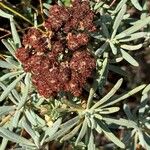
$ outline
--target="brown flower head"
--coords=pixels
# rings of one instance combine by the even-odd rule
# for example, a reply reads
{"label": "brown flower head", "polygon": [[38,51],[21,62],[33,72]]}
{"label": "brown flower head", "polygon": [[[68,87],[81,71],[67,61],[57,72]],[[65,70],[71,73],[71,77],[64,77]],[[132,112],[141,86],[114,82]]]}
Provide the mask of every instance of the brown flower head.
{"label": "brown flower head", "polygon": [[82,30],[93,31],[96,29],[93,23],[94,15],[95,14],[91,11],[90,6],[88,1],[83,1],[83,2],[80,0],[74,0],[72,3],[72,7],[65,8],[65,7],[57,5],[51,6],[49,12],[49,17],[45,22],[45,26],[48,30],[57,31],[62,28],[63,28],[63,31],[67,33],[73,30]]}
{"label": "brown flower head", "polygon": [[[47,33],[51,33],[51,37],[38,29],[34,28],[29,29],[27,33],[23,37],[23,47],[18,49],[16,52],[16,56],[21,62],[25,71],[27,72],[31,72],[33,84],[37,90],[39,94],[47,98],[52,96],[56,96],[60,91],[69,92],[76,96],[80,96],[88,78],[91,78],[93,70],[96,68],[96,61],[87,50],[87,45],[89,41],[89,37],[88,32],[95,31],[95,27],[93,23],[94,13],[90,10],[90,6],[88,1],[74,0],[71,7],[68,7],[56,5],[51,6],[49,12],[49,18],[45,21],[44,26],[46,29]],[[60,60],[59,56],[63,56]]]}
{"label": "brown flower head", "polygon": [[67,40],[67,45],[69,49],[74,51],[75,50],[81,47],[82,46],[84,46],[88,44],[89,39],[87,34],[85,33],[80,33],[76,35],[71,33],[68,33]]}
{"label": "brown flower head", "polygon": [[26,47],[31,47],[37,51],[37,52],[41,52],[46,50],[47,48],[47,44],[48,46],[46,39],[46,37],[44,37],[42,31],[41,33],[38,29],[34,28],[32,28],[28,30],[27,34],[24,35],[23,40],[23,45]]}
{"label": "brown flower head", "polygon": [[70,62],[70,68],[75,71],[82,75],[83,76],[87,78],[90,77],[93,70],[96,66],[96,64],[95,59],[91,56],[89,52],[85,51],[78,51],[74,53],[72,58]]}

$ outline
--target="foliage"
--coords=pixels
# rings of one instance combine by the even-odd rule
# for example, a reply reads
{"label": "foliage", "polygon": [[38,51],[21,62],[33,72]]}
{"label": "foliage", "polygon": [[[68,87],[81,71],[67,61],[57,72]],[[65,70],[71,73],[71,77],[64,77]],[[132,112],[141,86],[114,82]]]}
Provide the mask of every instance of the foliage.
{"label": "foliage", "polygon": [[[4,44],[8,51],[0,54],[0,66],[1,70],[0,83],[0,135],[1,139],[0,150],[5,150],[11,145],[15,149],[48,149],[49,143],[56,141],[64,144],[68,142],[73,149],[82,149],[95,150],[100,148],[96,138],[103,136],[107,138],[107,144],[102,146],[107,149],[111,143],[112,150],[117,148],[135,150],[139,145],[147,150],[150,149],[150,116],[149,98],[150,84],[144,84],[140,82],[141,85],[131,85],[124,89],[125,82],[128,82],[128,78],[127,71],[123,68],[128,67],[137,68],[141,66],[138,60],[135,56],[137,50],[142,51],[145,45],[149,45],[150,35],[150,17],[147,10],[147,2],[146,0],[141,4],[136,0],[122,0],[111,7],[107,1],[90,1],[91,8],[96,15],[94,22],[98,30],[95,32],[89,32],[91,40],[88,45],[89,50],[96,60],[96,69],[94,78],[91,84],[86,84],[84,88],[85,96],[77,97],[62,91],[56,97],[44,98],[37,92],[31,80],[32,74],[24,71],[22,64],[16,57],[15,53],[17,49],[21,47],[21,35],[18,34],[18,24],[14,19],[14,15],[20,17],[25,21],[39,30],[43,30],[41,23],[48,15],[48,9],[53,5],[51,0],[41,4],[40,2],[41,15],[34,13],[29,16],[33,18],[31,21],[24,16],[5,5],[1,2],[0,16],[9,19],[10,23],[12,37],[6,39],[2,39],[2,43]],[[129,6],[137,8],[141,18],[133,18],[127,11]],[[61,5],[70,6],[71,0],[59,0],[57,4]],[[133,110],[128,101],[133,99],[136,99],[136,105]],[[114,81],[110,82],[109,76],[115,74],[114,80],[118,80],[112,88]],[[117,136],[116,131],[123,135]],[[110,85],[109,89],[106,88]]]}

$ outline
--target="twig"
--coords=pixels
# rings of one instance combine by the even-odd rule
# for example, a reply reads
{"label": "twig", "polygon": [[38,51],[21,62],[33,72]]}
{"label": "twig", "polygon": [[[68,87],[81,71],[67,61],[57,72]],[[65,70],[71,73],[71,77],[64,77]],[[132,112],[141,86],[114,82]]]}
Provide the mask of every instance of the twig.
{"label": "twig", "polygon": [[3,28],[0,28],[0,31],[5,32],[10,34],[11,32],[10,31]]}
{"label": "twig", "polygon": [[[9,33],[4,35],[0,37],[0,40],[6,37],[11,35],[12,33],[11,32]],[[23,29],[17,30],[17,32],[21,32],[29,29],[30,28],[32,27],[28,27]],[[40,27],[44,24],[41,24],[36,27]],[[42,30],[38,28],[40,31]]]}
{"label": "twig", "polygon": [[44,16],[43,13],[44,15],[43,9],[42,0],[39,0],[40,4],[41,15],[44,22]]}
{"label": "twig", "polygon": [[115,4],[116,0],[113,0],[109,6],[111,7]]}

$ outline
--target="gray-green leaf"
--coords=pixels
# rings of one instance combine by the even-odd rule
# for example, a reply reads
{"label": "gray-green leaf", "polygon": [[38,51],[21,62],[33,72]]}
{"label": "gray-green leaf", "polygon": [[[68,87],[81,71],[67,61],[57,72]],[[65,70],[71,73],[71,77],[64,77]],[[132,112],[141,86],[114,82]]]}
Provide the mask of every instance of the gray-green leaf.
{"label": "gray-green leaf", "polygon": [[130,55],[125,51],[122,49],[120,49],[121,53],[123,58],[132,65],[138,67],[139,65],[137,61]]}

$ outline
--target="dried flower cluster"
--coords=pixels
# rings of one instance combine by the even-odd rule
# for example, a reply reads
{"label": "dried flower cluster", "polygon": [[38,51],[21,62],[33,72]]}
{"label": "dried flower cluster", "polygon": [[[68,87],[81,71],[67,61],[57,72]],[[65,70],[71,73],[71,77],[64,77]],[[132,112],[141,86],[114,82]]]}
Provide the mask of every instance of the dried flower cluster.
{"label": "dried flower cluster", "polygon": [[59,91],[71,92],[75,96],[80,96],[82,92],[83,87],[87,81],[87,79],[91,77],[92,73],[96,66],[96,61],[87,50],[87,45],[89,41],[89,37],[87,32],[95,31],[95,27],[93,24],[94,13],[90,9],[89,3],[87,1],[81,2],[79,0],[75,0],[72,4],[72,6],[67,8],[63,6],[53,5],[50,9],[50,13],[49,17],[45,22],[44,26],[46,30],[46,33],[44,33],[39,30],[35,28],[31,28],[24,36],[22,41],[24,47],[19,48],[16,52],[16,57],[20,60],[23,65],[25,71],[32,73],[32,77],[33,83],[38,90],[39,94],[47,98],[51,96],[55,96]]}

